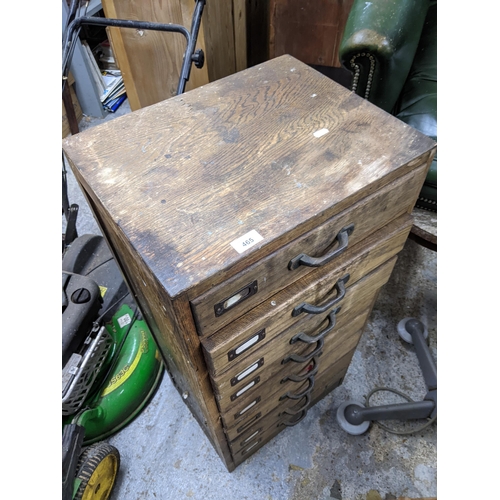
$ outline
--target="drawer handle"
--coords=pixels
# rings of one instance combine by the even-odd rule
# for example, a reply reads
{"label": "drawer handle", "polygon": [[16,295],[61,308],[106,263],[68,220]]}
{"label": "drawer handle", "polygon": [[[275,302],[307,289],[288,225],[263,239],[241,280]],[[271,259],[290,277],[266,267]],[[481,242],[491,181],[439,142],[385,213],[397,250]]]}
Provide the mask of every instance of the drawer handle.
{"label": "drawer handle", "polygon": [[299,413],[308,407],[311,401],[311,397],[308,393],[305,397],[306,400],[302,407],[296,410],[292,410],[288,408],[283,410],[284,411],[279,414],[280,417],[284,414],[291,415],[295,415]]}
{"label": "drawer handle", "polygon": [[307,303],[302,303],[295,307],[292,311],[292,317],[295,317],[299,315],[303,312],[310,314],[321,314],[325,312],[332,307],[340,302],[345,297],[346,291],[345,285],[348,281],[351,275],[347,274],[342,278],[341,278],[335,283],[334,287],[337,291],[336,297],[326,304],[322,306],[315,306],[311,304]]}
{"label": "drawer handle", "polygon": [[310,375],[307,380],[308,380],[309,384],[307,388],[302,392],[297,394],[294,394],[289,391],[281,396],[279,399],[281,401],[287,398],[295,400],[301,399],[306,395],[310,393],[313,389],[314,388],[315,380],[313,375]]}
{"label": "drawer handle", "polygon": [[319,363],[317,357],[313,357],[311,361],[315,364],[314,365],[312,369],[306,373],[302,375],[289,375],[283,378],[280,383],[284,383],[288,381],[289,380],[296,383],[301,382],[312,376],[316,375],[319,368]]}
{"label": "drawer handle", "polygon": [[328,326],[318,334],[315,336],[310,336],[303,332],[301,332],[292,337],[289,344],[293,344],[299,341],[309,344],[316,342],[323,338],[335,328],[336,324],[336,314],[342,309],[339,307],[334,310],[330,312],[327,318],[329,322]]}
{"label": "drawer handle", "polygon": [[296,425],[304,419],[307,414],[308,409],[303,409],[301,413],[303,414],[296,420],[291,422],[283,421],[277,425],[279,426],[278,427],[282,425],[288,426],[292,426]]}
{"label": "drawer handle", "polygon": [[317,341],[319,345],[311,353],[305,356],[302,356],[295,354],[288,355],[287,357],[282,360],[282,364],[292,361],[298,363],[304,363],[311,360],[311,359],[320,354],[324,345],[324,339],[322,338]]}
{"label": "drawer handle", "polygon": [[295,270],[301,265],[309,267],[319,267],[328,263],[346,250],[348,246],[348,236],[352,234],[354,230],[354,224],[350,224],[339,231],[335,238],[338,242],[338,246],[331,252],[317,258],[309,256],[305,254],[300,254],[291,260],[288,265],[288,270]]}

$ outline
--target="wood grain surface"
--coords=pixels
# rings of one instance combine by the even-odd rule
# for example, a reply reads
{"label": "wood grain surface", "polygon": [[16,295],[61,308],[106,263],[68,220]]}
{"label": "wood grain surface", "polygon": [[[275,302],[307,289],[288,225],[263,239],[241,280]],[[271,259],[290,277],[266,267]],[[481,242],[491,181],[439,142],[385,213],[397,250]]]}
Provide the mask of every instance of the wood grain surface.
{"label": "wood grain surface", "polygon": [[[347,248],[351,248],[390,222],[406,212],[411,211],[413,199],[423,182],[426,174],[426,165],[424,164],[357,203],[300,237],[262,259],[235,276],[192,300],[192,307],[199,334],[205,336],[212,334],[272,295],[315,269],[311,267],[301,266],[293,271],[289,270],[288,265],[291,260],[301,254],[319,257],[338,247],[336,236],[344,228],[352,224],[354,228],[348,239]],[[253,281],[257,284],[258,291],[218,317],[215,312],[215,305],[231,296]],[[342,253],[329,264],[329,268],[342,261]]]}
{"label": "wood grain surface", "polygon": [[[217,284],[353,204],[433,157],[435,142],[290,56],[283,56],[85,131],[63,141],[63,148],[78,180],[90,197],[101,202],[104,216],[120,230],[172,298],[207,280],[209,286]],[[230,243],[255,229],[264,239],[241,255]]]}
{"label": "wood grain surface", "polygon": [[[261,438],[256,437],[256,439],[247,441],[244,446],[237,446],[241,443],[240,436],[236,436],[232,444],[230,444],[231,450],[239,448],[238,451],[233,451],[233,459],[236,467],[247,459],[250,454],[255,452],[281,432],[286,432],[287,426],[284,425],[284,421],[290,422],[298,416],[289,416],[280,414],[283,409],[279,408],[256,422],[253,427],[246,432],[247,437],[252,435],[257,429],[262,428],[262,434]],[[355,350],[353,350],[331,366],[317,379],[312,395],[311,400],[306,407],[306,411],[323,398],[340,384],[346,373]],[[290,407],[292,409],[298,409],[304,406],[304,401],[299,401],[298,403]],[[258,441],[257,445],[253,446],[257,439]],[[268,422],[268,426],[264,425]]]}
{"label": "wood grain surface", "polygon": [[[331,309],[322,314],[307,316],[262,346],[247,358],[233,365],[225,372],[217,377],[212,377],[212,383],[219,407],[222,408],[231,404],[231,397],[246,384],[255,377],[260,377],[260,384],[264,383],[283,368],[282,361],[291,354],[306,356],[316,348],[316,343],[308,344],[300,341],[290,344],[292,338],[302,332],[312,337],[316,336],[327,329],[330,325],[329,316]],[[393,269],[396,258],[394,257],[354,285],[339,304],[340,310],[335,316],[334,328],[325,336],[334,336],[337,331],[369,307],[380,287],[386,283]],[[250,366],[255,368],[249,371]],[[293,362],[288,364],[293,366]],[[241,376],[242,372],[246,376]]]}
{"label": "wood grain surface", "polygon": [[[329,294],[335,281],[343,277],[346,273],[350,274],[347,289],[364,276],[394,256],[402,249],[412,225],[411,216],[404,215],[367,239],[363,245],[356,246],[346,254],[336,267],[316,270],[259,305],[215,334],[202,340],[206,361],[209,370],[215,377],[240,360],[229,361],[228,352],[239,346],[262,329],[266,329],[266,342],[297,321],[290,313],[296,304],[306,300],[321,304]],[[241,355],[241,360],[250,355],[264,343],[257,343]],[[332,275],[327,274],[332,271]]]}

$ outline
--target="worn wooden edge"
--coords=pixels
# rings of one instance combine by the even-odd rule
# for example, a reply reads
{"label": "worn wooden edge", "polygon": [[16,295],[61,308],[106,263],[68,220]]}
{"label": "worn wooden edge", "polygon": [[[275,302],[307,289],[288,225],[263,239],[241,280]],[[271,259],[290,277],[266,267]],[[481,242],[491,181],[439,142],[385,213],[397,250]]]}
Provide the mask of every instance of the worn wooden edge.
{"label": "worn wooden edge", "polygon": [[[291,353],[298,353],[302,355],[307,353],[307,347],[299,341],[292,346],[288,342],[297,332],[304,332],[309,335],[314,336],[329,325],[328,312],[320,315],[311,315],[299,320],[254,351],[248,356],[244,357],[235,364],[228,364],[227,368],[219,373],[211,374],[214,391],[220,396],[234,389],[230,384],[230,380],[240,372],[252,364],[259,358],[264,358],[262,369],[255,374],[263,373],[280,358]],[[360,280],[353,286],[353,290],[337,306],[341,308],[336,317],[335,329],[329,335],[333,334],[344,328],[349,322],[353,315],[357,316],[370,304],[378,289],[387,283],[397,258],[393,257]],[[265,353],[271,349],[271,358]],[[236,389],[243,384],[235,384]]]}
{"label": "worn wooden edge", "polygon": [[[123,236],[120,231],[116,231],[100,216],[100,212],[88,193],[84,193],[104,236],[129,288],[132,292],[135,300],[150,329],[160,351],[168,372],[175,387],[227,468],[230,473],[234,468],[234,464],[225,436],[203,356],[199,339],[194,326],[187,301],[181,298],[174,302],[169,299],[154,276],[148,275],[149,269],[140,261],[141,257],[133,251],[128,241],[120,240]],[[158,307],[153,311],[151,305],[156,302]],[[115,250],[118,245],[122,248],[120,254]],[[152,284],[156,288],[148,287],[146,283]],[[163,314],[159,313],[161,307]]]}
{"label": "worn wooden edge", "polygon": [[[413,219],[406,214],[369,237],[359,245],[353,247],[342,261],[342,269],[346,269],[350,266],[363,260],[370,264],[365,268],[370,271],[376,268],[376,262],[383,263],[402,249],[412,225]],[[271,306],[266,303],[261,303],[250,311],[230,328],[226,327],[225,331],[221,330],[213,335],[202,339],[203,348],[213,357],[215,351],[222,351],[233,342],[235,329],[239,323],[241,331],[246,331],[246,326],[265,316],[271,317],[276,314],[276,307],[282,307],[281,303],[286,304],[286,299],[280,300],[277,306]],[[293,290],[280,292],[276,295],[288,295],[301,289],[302,284],[309,284],[322,279],[323,271],[318,269],[302,277],[301,285],[292,284]],[[364,256],[368,251],[371,258],[367,262]],[[350,278],[348,286],[355,284]],[[390,255],[386,254],[390,248]],[[381,238],[384,238],[380,246]]]}
{"label": "worn wooden edge", "polygon": [[[349,248],[332,265],[340,264],[354,246],[385,226],[389,222],[407,212],[407,192],[411,187],[411,193],[418,190],[426,174],[422,166],[399,178],[390,184],[329,219],[323,224],[314,228],[248,267],[240,273],[209,289],[204,293],[192,299],[192,289],[188,292],[199,335],[203,337],[211,335],[282,289],[314,271],[314,268],[302,266],[290,273],[287,266],[290,259],[300,253],[316,256],[326,251],[331,247],[333,237],[336,231],[350,223],[355,223],[355,230],[349,238]],[[222,316],[216,317],[213,306],[256,280],[259,291]],[[380,204],[384,210],[374,209],[374,203]],[[372,210],[376,210],[376,215],[371,217]]]}
{"label": "worn wooden edge", "polygon": [[[277,232],[270,241],[264,242],[262,246],[250,249],[248,254],[242,257],[228,253],[223,264],[223,270],[214,266],[210,269],[205,268],[192,281],[188,270],[193,263],[191,258],[189,265],[176,271],[175,277],[166,281],[165,285],[170,297],[174,298],[188,290],[203,282],[208,287],[217,284],[255,262],[269,252],[280,247],[291,238],[296,238],[310,229],[314,225],[319,224],[366,196],[408,172],[425,160],[425,152],[429,150],[434,142],[427,138],[423,139],[418,135],[419,150],[422,154],[403,165],[397,164],[391,164],[391,171],[370,178],[370,183],[355,191],[350,191],[346,197],[336,201],[325,209],[320,205],[309,211],[300,222],[282,233]],[[162,103],[156,111],[172,109],[179,105],[177,100],[182,96],[177,96]],[[204,94],[200,91],[194,89],[193,93],[186,94],[186,101],[194,102]],[[223,83],[213,82],[212,93],[217,89],[225,88]],[[72,142],[66,142],[63,146],[70,154],[78,149],[72,151]],[[358,107],[367,111],[369,103],[362,101]],[[286,58],[279,64],[290,65],[293,58]],[[244,79],[245,72],[252,69],[241,71],[239,79]],[[304,72],[313,72],[312,68],[306,68]],[[348,93],[350,99],[357,97]],[[140,117],[149,115],[140,114]],[[106,129],[101,129],[104,134]],[[125,121],[128,117],[122,117]]]}
{"label": "worn wooden edge", "polygon": [[[407,163],[397,170],[386,176],[379,179],[367,187],[363,194],[355,193],[341,202],[309,219],[304,221],[285,234],[279,236],[272,240],[268,241],[260,247],[256,248],[226,268],[220,270],[207,277],[198,284],[182,290],[182,294],[187,292],[189,299],[192,300],[214,287],[231,278],[264,258],[269,254],[279,249],[289,242],[306,234],[315,226],[319,226],[361,200],[365,196],[369,196],[380,189],[415,170],[428,161],[427,153]],[[172,289],[172,297],[176,296],[178,292]],[[407,212],[411,214],[411,208],[409,204]]]}

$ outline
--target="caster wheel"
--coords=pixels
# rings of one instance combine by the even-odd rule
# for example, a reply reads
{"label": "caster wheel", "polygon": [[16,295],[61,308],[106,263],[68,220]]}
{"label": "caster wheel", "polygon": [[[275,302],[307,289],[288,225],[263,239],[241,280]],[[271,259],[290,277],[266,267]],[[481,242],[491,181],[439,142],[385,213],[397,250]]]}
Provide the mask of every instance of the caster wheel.
{"label": "caster wheel", "polygon": [[365,408],[365,404],[353,400],[349,400],[345,402],[338,408],[336,416],[337,417],[337,421],[341,428],[349,434],[354,435],[360,435],[366,432],[370,425],[370,421],[365,421],[358,425],[352,424],[348,422],[345,416],[345,409],[350,405],[356,405]]}
{"label": "caster wheel", "polygon": [[[413,344],[413,340],[411,335],[406,329],[406,324],[409,320],[416,319],[408,317],[403,319],[398,323],[397,330],[399,335],[401,339],[410,344]],[[428,335],[428,330],[426,326],[424,324],[424,339],[427,339]]]}

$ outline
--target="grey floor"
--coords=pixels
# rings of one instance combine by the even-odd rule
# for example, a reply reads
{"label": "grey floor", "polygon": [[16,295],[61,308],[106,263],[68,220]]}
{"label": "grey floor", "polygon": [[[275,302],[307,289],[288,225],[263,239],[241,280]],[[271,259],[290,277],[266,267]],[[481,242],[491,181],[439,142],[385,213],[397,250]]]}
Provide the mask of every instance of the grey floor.
{"label": "grey floor", "polygon": [[[422,400],[426,390],[414,348],[400,340],[396,328],[400,319],[411,316],[420,319],[428,328],[431,352],[437,360],[437,254],[408,239],[389,282],[380,294],[343,383],[309,411],[306,418],[295,427],[287,428],[232,473],[228,473],[218,456],[166,375],[152,401],[134,421],[108,441],[120,450],[122,464],[111,500],[170,499],[218,500],[233,499],[270,500],[380,500],[388,500],[400,497],[420,498],[437,496],[437,421],[421,431],[399,436],[388,432],[375,423],[362,436],[351,436],[341,429],[336,420],[336,409],[347,399],[361,399],[376,387],[389,387],[401,391],[415,400]],[[76,183],[70,173],[70,202],[80,204],[78,226],[79,234],[99,233],[99,229]],[[84,118],[79,125],[82,130],[131,111],[126,102],[115,115],[108,115],[104,120]],[[394,429],[412,432],[425,421],[412,422],[385,422]],[[374,399],[373,403],[402,402],[400,397],[384,394],[383,398]]]}

